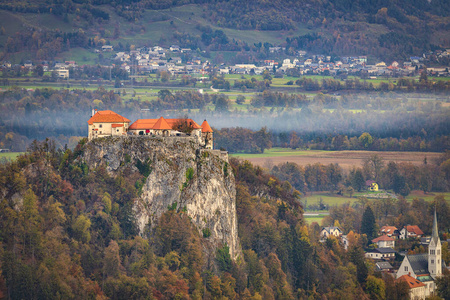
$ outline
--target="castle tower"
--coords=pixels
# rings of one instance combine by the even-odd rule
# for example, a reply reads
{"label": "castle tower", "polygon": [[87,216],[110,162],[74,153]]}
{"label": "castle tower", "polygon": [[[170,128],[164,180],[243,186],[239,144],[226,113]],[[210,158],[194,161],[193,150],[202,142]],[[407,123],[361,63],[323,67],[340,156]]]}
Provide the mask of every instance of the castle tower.
{"label": "castle tower", "polygon": [[212,129],[206,120],[205,119],[201,126],[202,128],[202,140],[204,141],[206,150],[207,149],[213,149],[213,131]]}
{"label": "castle tower", "polygon": [[441,242],[438,234],[438,230],[436,212],[435,208],[431,240],[428,249],[428,270],[430,274],[434,279],[437,277],[442,275],[442,271],[441,248]]}

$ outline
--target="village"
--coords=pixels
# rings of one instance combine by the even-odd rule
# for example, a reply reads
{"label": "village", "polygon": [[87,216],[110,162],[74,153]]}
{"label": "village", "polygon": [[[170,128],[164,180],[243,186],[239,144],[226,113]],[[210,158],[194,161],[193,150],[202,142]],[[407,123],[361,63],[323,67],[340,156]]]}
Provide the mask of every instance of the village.
{"label": "village", "polygon": [[[450,49],[426,53],[421,56],[413,56],[403,62],[394,61],[390,62],[377,61],[369,63],[367,56],[334,57],[327,55],[314,54],[303,51],[296,51],[295,55],[286,56],[284,47],[268,47],[269,55],[272,59],[261,59],[260,61],[227,65],[223,63],[214,63],[212,59],[207,57],[203,51],[185,48],[175,45],[165,48],[160,46],[148,47],[142,47],[127,51],[116,51],[112,45],[104,45],[100,48],[93,51],[102,56],[108,54],[111,58],[109,64],[102,63],[102,67],[107,68],[118,67],[133,76],[150,74],[164,71],[174,75],[195,74],[199,81],[205,79],[211,68],[214,64],[219,74],[240,74],[261,75],[266,69],[273,74],[302,76],[303,75],[311,75],[332,76],[343,79],[350,75],[357,75],[365,79],[370,79],[395,77],[414,76],[418,74],[418,70],[423,70],[428,63],[428,59],[432,56],[439,58],[448,58],[450,54]],[[6,69],[15,69],[19,68],[33,70],[40,64],[45,72],[54,72],[57,78],[68,79],[70,75],[69,69],[82,69],[84,66],[72,60],[62,62],[54,61],[55,62],[45,61],[38,62],[26,61],[21,64],[13,64],[8,61],[1,62],[0,66]],[[449,77],[449,69],[447,65],[435,67],[426,67],[428,76]]]}
{"label": "village", "polygon": [[[400,229],[393,226],[382,226],[378,233],[378,237],[371,240],[371,244],[365,252],[365,257],[373,261],[375,265],[375,271],[388,274],[394,278],[397,282],[402,281],[406,282],[408,286],[410,299],[425,299],[430,296],[435,295],[436,287],[435,280],[443,274],[445,268],[447,267],[442,259],[442,254],[441,241],[439,237],[437,219],[435,210],[431,236],[425,236],[422,230],[416,225],[407,225]],[[339,227],[333,226],[322,227],[320,234],[320,241],[324,243],[330,238],[337,238],[342,246],[346,251],[350,245],[348,235],[344,235],[342,230]],[[426,253],[414,254],[408,254],[408,251],[396,251],[396,243],[402,241],[414,241],[419,242],[421,246],[427,248]]]}

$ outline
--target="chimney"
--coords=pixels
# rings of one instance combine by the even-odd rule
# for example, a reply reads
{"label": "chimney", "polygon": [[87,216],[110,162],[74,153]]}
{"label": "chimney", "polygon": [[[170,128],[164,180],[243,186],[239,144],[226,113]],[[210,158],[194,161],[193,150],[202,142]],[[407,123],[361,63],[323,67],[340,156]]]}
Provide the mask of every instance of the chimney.
{"label": "chimney", "polygon": [[92,109],[91,117],[94,116],[95,112],[95,111],[96,110]]}

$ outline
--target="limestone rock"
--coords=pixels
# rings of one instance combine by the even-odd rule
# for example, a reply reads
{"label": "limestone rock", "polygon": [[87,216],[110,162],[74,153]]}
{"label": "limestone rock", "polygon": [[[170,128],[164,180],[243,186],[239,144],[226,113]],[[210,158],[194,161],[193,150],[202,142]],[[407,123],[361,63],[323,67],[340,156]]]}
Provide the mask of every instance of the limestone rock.
{"label": "limestone rock", "polygon": [[153,226],[161,215],[170,208],[184,211],[198,228],[200,235],[205,237],[206,243],[205,250],[212,249],[222,244],[227,244],[230,249],[230,254],[235,260],[241,253],[238,238],[237,225],[235,180],[228,162],[228,153],[217,150],[200,149],[195,139],[187,137],[173,137],[159,138],[136,136],[97,138],[88,143],[82,159],[91,167],[95,167],[101,164],[105,165],[108,172],[113,175],[129,164],[138,173],[138,165],[147,165],[150,173],[147,177],[140,196],[135,202],[134,210],[141,235]]}

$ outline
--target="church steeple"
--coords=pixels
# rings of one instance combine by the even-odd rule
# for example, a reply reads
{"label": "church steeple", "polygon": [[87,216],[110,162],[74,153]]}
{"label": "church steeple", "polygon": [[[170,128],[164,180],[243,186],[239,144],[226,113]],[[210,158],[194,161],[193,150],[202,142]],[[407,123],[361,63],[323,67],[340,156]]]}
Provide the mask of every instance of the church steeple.
{"label": "church steeple", "polygon": [[428,270],[431,276],[434,278],[441,275],[442,273],[441,247],[441,243],[438,232],[436,210],[435,208],[434,215],[432,234],[428,251]]}
{"label": "church steeple", "polygon": [[432,239],[438,239],[439,237],[438,233],[437,218],[436,213],[436,209],[435,207],[434,213],[434,217],[432,231]]}

